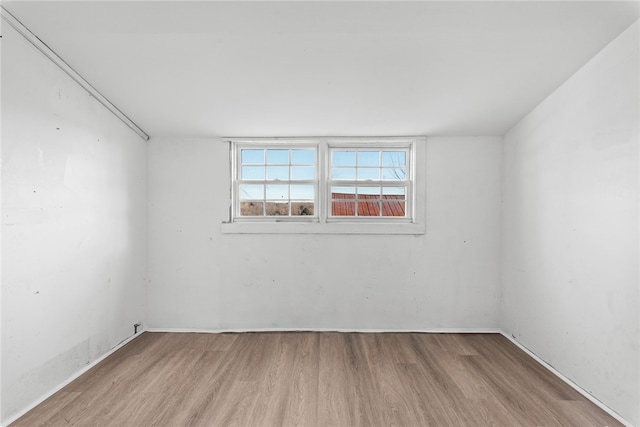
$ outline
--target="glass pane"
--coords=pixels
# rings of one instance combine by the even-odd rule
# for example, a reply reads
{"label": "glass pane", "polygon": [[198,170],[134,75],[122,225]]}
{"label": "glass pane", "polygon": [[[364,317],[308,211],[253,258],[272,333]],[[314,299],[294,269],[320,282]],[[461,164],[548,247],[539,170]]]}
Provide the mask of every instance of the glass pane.
{"label": "glass pane", "polygon": [[332,201],[332,216],[355,216],[355,202],[337,201]]}
{"label": "glass pane", "polygon": [[382,216],[405,216],[405,204],[404,200],[398,200],[396,201],[389,201],[391,202],[383,201],[382,204]]}
{"label": "glass pane", "polygon": [[358,201],[358,216],[380,216],[380,209],[378,200],[371,201]]}
{"label": "glass pane", "polygon": [[402,151],[384,151],[382,154],[382,166],[406,166],[406,152]]}
{"label": "glass pane", "polygon": [[264,180],[265,176],[265,170],[264,166],[242,166],[241,171],[241,175],[240,179],[245,180]]}
{"label": "glass pane", "polygon": [[315,168],[312,166],[293,166],[291,169],[291,180],[313,180],[315,177]]}
{"label": "glass pane", "polygon": [[240,202],[240,216],[264,216],[264,202]]}
{"label": "glass pane", "polygon": [[[288,185],[272,185],[270,184],[266,186],[266,199],[275,200],[289,200],[288,191]],[[267,209],[268,212],[268,206]]]}
{"label": "glass pane", "polygon": [[289,165],[289,149],[268,149],[266,159],[268,165],[280,164],[284,164]]}
{"label": "glass pane", "polygon": [[295,200],[314,200],[314,185],[291,185],[291,192],[290,199]]}
{"label": "glass pane", "polygon": [[380,192],[380,187],[358,187],[358,195],[374,195],[378,198],[379,198]]}
{"label": "glass pane", "polygon": [[357,177],[358,180],[379,180],[380,178],[380,169],[378,168],[362,168],[358,167],[357,172],[358,176]]}
{"label": "glass pane", "polygon": [[266,214],[268,216],[289,216],[289,202],[265,202]]}
{"label": "glass pane", "polygon": [[315,150],[311,150],[305,149],[306,150],[297,149],[293,149],[291,153],[292,159],[291,163],[298,165],[315,165]]}
{"label": "glass pane", "polygon": [[239,186],[239,195],[241,200],[262,200],[264,197],[264,185],[252,184],[243,184]]}
{"label": "glass pane", "polygon": [[332,151],[332,166],[355,166],[356,154],[354,151]]}
{"label": "glass pane", "polygon": [[264,164],[264,149],[241,149],[241,160],[242,164]]}
{"label": "glass pane", "polygon": [[382,189],[383,199],[404,199],[406,190],[405,187],[383,187]]}
{"label": "glass pane", "polygon": [[267,166],[267,180],[289,180],[289,166]]}
{"label": "glass pane", "polygon": [[357,156],[358,160],[358,166],[380,166],[380,151],[359,151]]}
{"label": "glass pane", "polygon": [[314,216],[314,202],[291,202],[291,216]]}
{"label": "glass pane", "polygon": [[334,199],[354,199],[356,191],[355,187],[341,186],[335,186],[331,188],[332,193],[331,198]]}
{"label": "glass pane", "polygon": [[385,180],[399,180],[397,181],[405,180],[406,178],[405,168],[397,167],[399,168],[383,168],[382,171],[382,179]]}
{"label": "glass pane", "polygon": [[332,179],[353,180],[355,180],[356,175],[356,169],[354,168],[338,168],[334,167],[333,169],[332,167]]}

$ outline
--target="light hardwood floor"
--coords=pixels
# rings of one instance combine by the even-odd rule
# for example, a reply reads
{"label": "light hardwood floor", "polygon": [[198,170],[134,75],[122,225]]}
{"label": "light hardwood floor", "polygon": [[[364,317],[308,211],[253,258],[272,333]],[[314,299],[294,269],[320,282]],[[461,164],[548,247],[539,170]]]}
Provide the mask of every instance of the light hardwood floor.
{"label": "light hardwood floor", "polygon": [[560,380],[499,334],[342,333],[287,332],[283,333],[205,334],[187,333],[144,333],[15,422],[11,427],[44,425],[111,426],[407,426],[618,426],[622,425]]}

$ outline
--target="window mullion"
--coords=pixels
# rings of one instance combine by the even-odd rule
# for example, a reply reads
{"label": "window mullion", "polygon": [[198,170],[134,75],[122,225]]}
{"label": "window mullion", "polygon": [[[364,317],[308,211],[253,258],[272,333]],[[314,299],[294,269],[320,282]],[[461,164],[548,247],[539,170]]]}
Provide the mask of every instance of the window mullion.
{"label": "window mullion", "polygon": [[318,215],[320,223],[326,223],[331,201],[328,197],[328,193],[330,190],[330,186],[328,182],[329,178],[329,159],[330,151],[326,142],[327,141],[321,141],[318,145],[317,168],[317,177],[318,181],[317,190]]}

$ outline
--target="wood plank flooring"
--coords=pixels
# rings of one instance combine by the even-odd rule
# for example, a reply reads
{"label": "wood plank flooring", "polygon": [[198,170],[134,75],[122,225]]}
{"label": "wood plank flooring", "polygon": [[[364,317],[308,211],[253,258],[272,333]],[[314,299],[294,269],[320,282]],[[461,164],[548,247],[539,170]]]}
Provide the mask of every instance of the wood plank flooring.
{"label": "wood plank flooring", "polygon": [[474,426],[618,426],[622,425],[560,380],[499,334],[348,333],[302,332],[225,334],[151,333],[147,331],[15,422],[11,427],[48,425],[63,426]]}

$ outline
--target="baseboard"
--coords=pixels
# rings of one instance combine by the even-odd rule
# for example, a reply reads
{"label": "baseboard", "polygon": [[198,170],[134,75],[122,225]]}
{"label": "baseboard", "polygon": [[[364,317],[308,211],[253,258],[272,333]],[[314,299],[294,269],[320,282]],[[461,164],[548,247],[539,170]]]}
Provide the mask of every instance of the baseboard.
{"label": "baseboard", "polygon": [[630,423],[621,416],[596,398],[557,370],[515,339],[515,338],[502,331],[500,333],[518,347],[544,367],[560,379],[578,392],[590,401],[613,417],[627,427],[635,427]]}
{"label": "baseboard", "polygon": [[79,377],[124,346],[142,334],[145,330],[144,329],[127,338],[119,343],[114,347],[94,361],[84,367],[62,383],[54,387],[37,399],[31,404],[7,420],[0,423],[1,427],[5,427],[9,425],[43,402],[57,392]]}
{"label": "baseboard", "polygon": [[144,330],[150,332],[165,332],[188,333],[237,333],[260,332],[342,332],[365,333],[461,333],[503,333],[499,328],[446,328],[424,329],[378,329],[356,328],[231,328],[209,329],[177,328],[157,328],[149,327]]}

